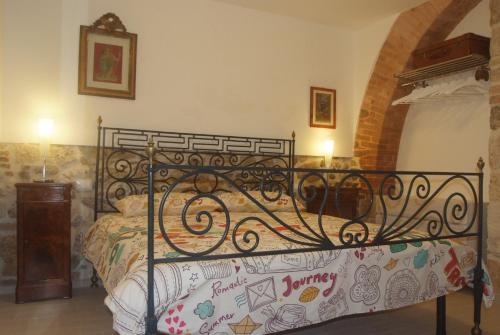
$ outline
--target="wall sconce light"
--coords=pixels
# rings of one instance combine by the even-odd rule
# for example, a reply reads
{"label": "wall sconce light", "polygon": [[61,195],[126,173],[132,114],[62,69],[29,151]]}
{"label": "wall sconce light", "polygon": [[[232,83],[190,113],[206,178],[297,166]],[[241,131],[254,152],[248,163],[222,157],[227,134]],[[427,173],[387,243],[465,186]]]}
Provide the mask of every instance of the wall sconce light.
{"label": "wall sconce light", "polygon": [[41,118],[38,122],[38,133],[40,140],[40,146],[41,156],[43,164],[42,169],[42,178],[39,180],[35,180],[35,182],[41,182],[45,183],[52,182],[54,181],[46,178],[46,162],[49,151],[51,137],[54,131],[54,123],[52,119],[46,118]]}
{"label": "wall sconce light", "polygon": [[325,140],[323,143],[323,148],[324,160],[322,164],[322,167],[330,168],[332,165],[332,161],[334,153],[334,148],[335,144],[334,140]]}

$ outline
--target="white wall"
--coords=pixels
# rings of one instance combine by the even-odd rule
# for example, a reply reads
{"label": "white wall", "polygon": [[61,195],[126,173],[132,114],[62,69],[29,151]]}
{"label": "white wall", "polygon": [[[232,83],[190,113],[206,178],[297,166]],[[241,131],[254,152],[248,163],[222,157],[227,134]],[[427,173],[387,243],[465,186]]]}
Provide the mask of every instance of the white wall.
{"label": "white wall", "polygon": [[470,32],[487,37],[491,37],[490,20],[490,15],[489,0],[482,0],[460,23],[450,34],[448,38],[456,37]]}
{"label": "white wall", "polygon": [[[483,98],[465,99],[454,102],[439,102],[424,104],[416,104],[411,106],[406,119],[401,139],[397,166],[397,170],[415,170],[463,172],[475,172],[477,159],[481,156],[487,161],[488,157],[488,135],[490,110],[488,97]],[[487,182],[489,176],[489,169],[487,163],[485,170]],[[488,191],[486,182],[485,196],[487,197]]]}
{"label": "white wall", "polygon": [[[4,52],[4,89],[1,104],[3,116],[1,142],[28,142],[37,140],[34,131],[38,116],[48,114],[54,118],[58,130],[53,142],[72,144],[95,144],[95,121],[98,115],[103,115],[105,125],[113,126],[258,136],[289,137],[293,129],[297,134],[297,154],[319,154],[318,143],[325,138],[336,139],[336,156],[352,156],[354,115],[352,111],[355,86],[353,81],[354,55],[353,32],[205,0],[149,0],[147,6],[136,0],[48,0],[44,1],[6,0],[3,17],[5,27]],[[131,32],[138,33],[137,92],[135,101],[77,95],[78,46],[79,24],[88,25],[107,11],[115,12]],[[337,130],[313,129],[308,126],[309,102],[309,88],[312,84],[337,89]]]}
{"label": "white wall", "polygon": [[[407,170],[466,171],[475,172],[477,159],[481,156],[487,161],[488,157],[489,117],[490,113],[489,98],[486,96],[479,99],[464,99],[458,102],[441,102],[412,105],[409,109],[402,134],[397,165],[398,170]],[[476,8],[469,13],[449,36],[454,37],[470,32],[490,37],[489,22],[489,12],[488,1],[483,0]],[[488,197],[489,164],[486,164],[485,173],[485,198]]]}

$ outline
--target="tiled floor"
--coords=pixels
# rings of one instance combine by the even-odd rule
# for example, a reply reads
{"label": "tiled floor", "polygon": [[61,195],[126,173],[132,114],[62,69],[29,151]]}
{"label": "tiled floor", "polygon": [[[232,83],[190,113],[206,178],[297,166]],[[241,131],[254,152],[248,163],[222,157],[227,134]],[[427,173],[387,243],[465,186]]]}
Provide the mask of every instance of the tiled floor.
{"label": "tiled floor", "polygon": [[72,299],[61,299],[27,303],[16,305],[13,301],[13,296],[0,296],[0,334],[10,335],[27,334],[75,335],[92,334],[112,334],[112,316],[103,303],[105,292],[103,289],[74,289]]}
{"label": "tiled floor", "polygon": [[[13,296],[0,296],[0,335],[36,334],[66,335],[95,334],[113,335],[111,328],[112,318],[110,313],[102,303],[106,293],[101,289],[76,289],[72,300],[54,300],[17,305],[13,303]],[[296,333],[302,335],[340,334],[345,335],[382,335],[397,334],[410,335],[435,334],[434,325],[434,301],[394,311],[379,313],[368,316],[345,319]],[[448,335],[469,335],[472,322],[472,297],[469,292],[465,291],[448,296]],[[487,310],[483,309],[483,335],[500,335],[500,303]]]}

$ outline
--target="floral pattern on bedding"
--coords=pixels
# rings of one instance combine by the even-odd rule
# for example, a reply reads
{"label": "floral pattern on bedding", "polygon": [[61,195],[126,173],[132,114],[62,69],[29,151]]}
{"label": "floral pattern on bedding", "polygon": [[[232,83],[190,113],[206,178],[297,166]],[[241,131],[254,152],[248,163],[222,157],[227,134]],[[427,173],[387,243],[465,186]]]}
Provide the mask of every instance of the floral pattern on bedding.
{"label": "floral pattern on bedding", "polygon": [[[155,267],[155,303],[159,329],[162,333],[180,335],[187,334],[266,334],[304,326],[351,314],[373,312],[402,307],[437,297],[471,284],[475,262],[475,251],[468,246],[444,241],[402,243],[385,246],[243,258],[223,260],[162,264]],[[97,270],[109,294],[105,302],[114,315],[114,329],[121,334],[144,334],[144,319],[146,311],[146,267],[147,217],[124,218],[120,215],[106,215],[99,219],[86,236],[84,253]],[[220,231],[207,234],[193,242],[192,236],[184,230],[179,217],[165,217],[169,233],[178,245],[201,250],[220,238]],[[295,245],[273,237],[265,228],[256,224],[254,228],[261,234],[261,247],[268,250],[286,247],[292,249]],[[171,250],[158,230],[155,239],[155,257],[179,257],[178,253]],[[322,216],[328,236],[336,237],[344,219]],[[486,270],[485,275],[484,303],[489,307],[494,299],[492,286]],[[298,230],[301,225],[295,213],[284,212],[275,214]],[[216,251],[220,253],[235,252],[231,242],[227,241]],[[231,224],[249,215],[249,213],[231,213]],[[304,213],[304,218],[314,227],[317,215]],[[221,223],[224,217],[222,213],[214,213],[214,221]],[[376,226],[371,225],[370,236],[376,234]],[[265,219],[266,215],[251,214]],[[188,222],[194,222],[194,218],[188,217]]]}

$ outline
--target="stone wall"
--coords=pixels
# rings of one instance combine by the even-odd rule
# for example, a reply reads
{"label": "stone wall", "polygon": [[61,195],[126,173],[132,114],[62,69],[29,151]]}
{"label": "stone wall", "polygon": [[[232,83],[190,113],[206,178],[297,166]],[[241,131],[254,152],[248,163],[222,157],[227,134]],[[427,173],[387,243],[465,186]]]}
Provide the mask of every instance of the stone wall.
{"label": "stone wall", "polygon": [[488,213],[488,256],[490,271],[495,279],[498,288],[500,285],[500,0],[490,0],[491,18],[491,27],[492,31],[490,48],[491,58],[490,62],[491,74],[490,101],[491,108],[490,127],[491,128],[489,149],[490,153],[489,162],[491,171],[490,186],[490,201]]}
{"label": "stone wall", "polygon": [[[72,274],[74,286],[88,285],[91,274],[91,266],[81,255],[81,248],[83,236],[93,222],[94,196],[95,147],[53,145],[50,150],[48,161],[48,171],[49,177],[57,182],[67,182],[73,184],[72,200],[71,229],[72,237],[71,241],[72,251]],[[15,184],[21,182],[30,182],[40,176],[41,168],[41,159],[38,144],[8,144],[2,143],[0,147],[0,286],[0,293],[13,293],[16,280],[16,193]],[[319,167],[322,162],[322,157],[298,156],[296,167]],[[350,158],[335,158],[331,165],[340,169],[346,169],[360,166],[358,161]],[[336,180],[331,180],[332,185]]]}

